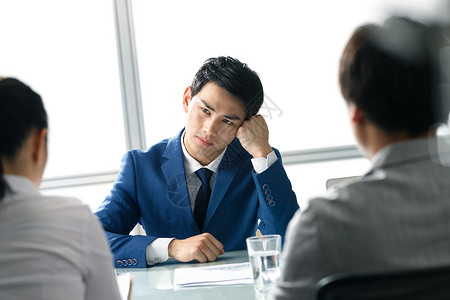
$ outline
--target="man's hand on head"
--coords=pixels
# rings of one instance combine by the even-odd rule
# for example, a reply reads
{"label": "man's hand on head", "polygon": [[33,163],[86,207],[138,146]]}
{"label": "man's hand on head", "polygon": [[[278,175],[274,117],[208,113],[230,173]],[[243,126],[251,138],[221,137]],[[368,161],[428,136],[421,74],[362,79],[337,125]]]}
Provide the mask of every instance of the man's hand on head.
{"label": "man's hand on head", "polygon": [[168,252],[169,256],[179,261],[184,262],[188,262],[194,260],[201,262],[215,261],[217,257],[223,254],[224,252],[222,243],[220,242],[209,233],[205,233],[195,236],[182,240],[175,239],[171,241],[168,247]]}
{"label": "man's hand on head", "polygon": [[272,149],[268,142],[269,138],[269,130],[264,118],[260,115],[256,115],[248,120],[244,121],[240,128],[237,131],[236,136],[239,140],[243,148],[250,154],[255,158],[260,157],[266,157],[272,150]]}

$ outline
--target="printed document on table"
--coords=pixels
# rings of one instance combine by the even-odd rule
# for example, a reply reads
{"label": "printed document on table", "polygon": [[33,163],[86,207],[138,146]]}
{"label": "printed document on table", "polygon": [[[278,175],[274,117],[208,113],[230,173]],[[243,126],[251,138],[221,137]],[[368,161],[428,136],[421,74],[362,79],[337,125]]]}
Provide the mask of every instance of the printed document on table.
{"label": "printed document on table", "polygon": [[127,300],[131,299],[131,291],[132,287],[133,279],[130,273],[125,273],[127,274],[116,275],[116,279],[118,284],[119,291],[122,300]]}
{"label": "printed document on table", "polygon": [[253,284],[253,278],[252,271],[249,261],[244,263],[237,263],[233,264],[217,265],[202,267],[178,268],[174,270],[174,283],[175,287],[205,286],[206,285],[221,285],[244,284]]}

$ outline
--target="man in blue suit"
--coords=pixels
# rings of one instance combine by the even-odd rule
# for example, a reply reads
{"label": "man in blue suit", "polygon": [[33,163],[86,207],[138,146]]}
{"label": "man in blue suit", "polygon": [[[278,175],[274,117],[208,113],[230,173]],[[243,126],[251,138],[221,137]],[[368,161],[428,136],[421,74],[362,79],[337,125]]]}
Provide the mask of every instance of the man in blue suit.
{"label": "man in blue suit", "polygon": [[[296,197],[282,165],[280,153],[268,144],[268,128],[263,117],[257,114],[263,102],[263,88],[258,75],[245,64],[230,57],[218,57],[207,60],[197,73],[191,85],[185,91],[183,97],[183,107],[187,115],[186,127],[174,137],[160,142],[145,151],[131,150],[123,157],[121,170],[111,191],[96,213],[105,230],[114,255],[116,267],[144,267],[165,261],[170,257],[183,262],[195,260],[200,262],[213,261],[225,251],[246,249],[245,239],[256,234],[258,228],[262,234],[279,234],[284,236],[287,224],[298,208]],[[147,236],[128,235],[138,222],[143,226]]]}

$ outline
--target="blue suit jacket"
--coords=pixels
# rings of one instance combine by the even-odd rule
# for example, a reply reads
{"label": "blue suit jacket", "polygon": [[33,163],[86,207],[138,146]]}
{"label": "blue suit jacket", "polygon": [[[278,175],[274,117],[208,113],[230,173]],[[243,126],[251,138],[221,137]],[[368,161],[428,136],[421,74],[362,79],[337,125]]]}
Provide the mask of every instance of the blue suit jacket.
{"label": "blue suit jacket", "polygon": [[[146,267],[146,246],[159,237],[183,239],[207,232],[211,234],[223,244],[224,251],[246,249],[245,238],[255,235],[257,227],[264,234],[279,234],[284,236],[288,222],[298,208],[297,200],[283,167],[278,150],[274,149],[278,159],[271,167],[262,173],[256,174],[253,170],[251,155],[244,150],[236,138],[229,146],[218,168],[202,232],[199,229],[194,219],[189,198],[184,167],[180,133],[173,138],[164,140],[145,151],[131,150],[123,158],[120,172],[112,189],[96,213],[106,232],[114,258],[116,267]],[[147,236],[134,236],[128,235],[138,221],[143,227]]]}

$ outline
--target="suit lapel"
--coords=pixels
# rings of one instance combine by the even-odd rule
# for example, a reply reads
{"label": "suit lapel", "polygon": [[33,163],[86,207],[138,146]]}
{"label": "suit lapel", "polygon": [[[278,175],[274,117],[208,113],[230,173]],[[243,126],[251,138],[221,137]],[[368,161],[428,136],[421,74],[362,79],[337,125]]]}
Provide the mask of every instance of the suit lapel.
{"label": "suit lapel", "polygon": [[170,139],[162,156],[167,160],[162,164],[161,169],[164,175],[167,185],[167,198],[179,211],[179,216],[182,215],[185,220],[185,224],[189,224],[191,232],[199,231],[193,216],[191,208],[188,190],[186,182],[186,178],[184,166],[183,157],[181,146],[181,135],[183,131],[181,131],[178,135]]}
{"label": "suit lapel", "polygon": [[235,176],[240,168],[242,164],[242,154],[244,150],[236,138],[228,146],[223,158],[218,168],[210,200],[205,218],[204,227],[205,229],[211,220],[215,212],[222,201],[225,193],[228,189]]}

